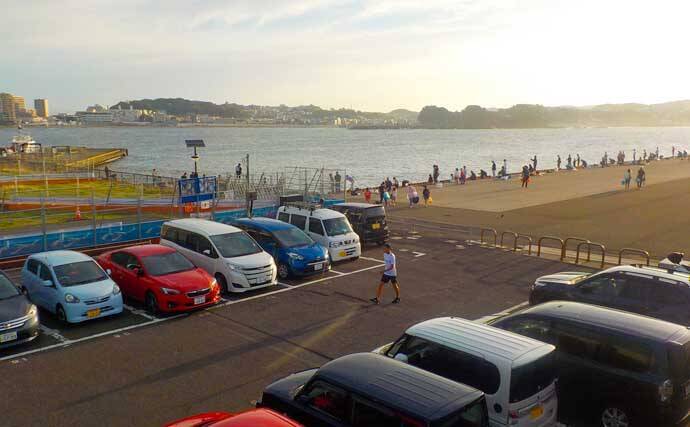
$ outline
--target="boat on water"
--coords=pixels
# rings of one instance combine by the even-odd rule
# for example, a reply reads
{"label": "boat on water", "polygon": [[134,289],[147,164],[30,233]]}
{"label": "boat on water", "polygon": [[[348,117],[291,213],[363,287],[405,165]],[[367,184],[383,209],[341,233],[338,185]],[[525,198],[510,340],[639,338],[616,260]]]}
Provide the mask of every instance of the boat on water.
{"label": "boat on water", "polygon": [[13,136],[12,140],[9,146],[4,149],[4,153],[9,154],[26,153],[24,154],[41,153],[41,144],[36,142],[30,135],[23,133],[20,127],[17,135]]}

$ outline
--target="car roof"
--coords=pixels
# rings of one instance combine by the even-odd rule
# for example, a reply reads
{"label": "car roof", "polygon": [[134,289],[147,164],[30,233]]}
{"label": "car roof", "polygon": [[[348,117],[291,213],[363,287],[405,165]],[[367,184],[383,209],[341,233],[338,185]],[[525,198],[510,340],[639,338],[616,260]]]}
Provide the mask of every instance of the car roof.
{"label": "car roof", "polygon": [[256,217],[254,218],[241,218],[234,220],[235,223],[244,224],[254,226],[263,230],[271,231],[287,229],[299,228],[291,224],[275,219],[263,217]]}
{"label": "car roof", "polygon": [[276,412],[263,408],[258,408],[234,415],[226,419],[213,424],[213,426],[222,427],[280,427],[300,427],[300,424]]}
{"label": "car roof", "polygon": [[357,202],[347,202],[345,203],[339,203],[332,205],[335,206],[340,206],[345,207],[362,209],[375,208],[382,208],[383,206],[378,204],[374,204]]}
{"label": "car roof", "polygon": [[89,256],[79,252],[68,250],[57,250],[55,251],[50,251],[37,253],[29,256],[28,259],[35,259],[40,260],[49,265],[55,266],[85,261],[94,260]]}
{"label": "car roof", "polygon": [[359,353],[341,357],[325,364],[317,372],[316,377],[334,383],[387,406],[428,420],[441,418],[460,409],[484,395],[481,391],[385,356],[372,353]]}
{"label": "car roof", "polygon": [[674,341],[682,344],[690,340],[690,331],[684,326],[649,317],[628,312],[604,307],[576,302],[552,301],[529,308],[517,314],[535,314],[548,317],[582,322],[591,325],[619,332],[628,335],[643,337],[658,342]]}
{"label": "car roof", "polygon": [[447,347],[475,354],[484,357],[488,355],[516,362],[538,357],[542,355],[553,351],[556,347],[534,339],[498,328],[456,317],[442,317],[428,320],[417,324],[407,329],[406,334],[426,339],[443,345]]}
{"label": "car roof", "polygon": [[172,248],[158,244],[146,244],[144,245],[139,245],[127,247],[122,249],[118,249],[111,252],[115,252],[126,251],[130,253],[141,257],[162,254],[176,252],[176,250]]}
{"label": "car roof", "polygon": [[635,273],[649,275],[676,281],[684,282],[690,285],[690,274],[681,272],[676,272],[661,268],[649,266],[643,266],[624,265],[612,267],[601,272],[602,273],[614,273],[618,272],[627,273]]}
{"label": "car roof", "polygon": [[224,234],[236,232],[241,232],[241,230],[236,227],[218,222],[197,218],[186,218],[168,221],[163,225],[177,226],[186,230],[197,232],[211,236],[214,235]]}
{"label": "car roof", "polygon": [[332,209],[324,208],[311,209],[307,208],[303,208],[295,206],[284,206],[280,208],[279,207],[279,211],[287,213],[295,213],[299,214],[313,217],[318,219],[322,219],[341,218],[345,216],[341,213]]}

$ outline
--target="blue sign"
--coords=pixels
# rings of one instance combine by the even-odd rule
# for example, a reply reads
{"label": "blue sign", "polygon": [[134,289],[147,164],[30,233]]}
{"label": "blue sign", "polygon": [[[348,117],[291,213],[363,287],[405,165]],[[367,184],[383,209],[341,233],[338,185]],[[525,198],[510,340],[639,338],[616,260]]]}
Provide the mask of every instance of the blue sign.
{"label": "blue sign", "polygon": [[178,186],[180,195],[179,200],[181,204],[212,200],[217,190],[217,180],[215,176],[213,177],[191,178],[178,180]]}

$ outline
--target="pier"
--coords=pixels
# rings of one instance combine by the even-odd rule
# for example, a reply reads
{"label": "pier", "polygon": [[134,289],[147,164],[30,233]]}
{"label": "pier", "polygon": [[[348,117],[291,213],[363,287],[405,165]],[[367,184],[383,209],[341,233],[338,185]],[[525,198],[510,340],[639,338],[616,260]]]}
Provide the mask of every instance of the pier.
{"label": "pier", "polygon": [[19,175],[41,173],[60,173],[76,171],[92,170],[97,167],[122,159],[128,155],[128,150],[123,148],[95,148],[67,146],[42,147],[38,152],[6,154],[0,157],[0,175]]}

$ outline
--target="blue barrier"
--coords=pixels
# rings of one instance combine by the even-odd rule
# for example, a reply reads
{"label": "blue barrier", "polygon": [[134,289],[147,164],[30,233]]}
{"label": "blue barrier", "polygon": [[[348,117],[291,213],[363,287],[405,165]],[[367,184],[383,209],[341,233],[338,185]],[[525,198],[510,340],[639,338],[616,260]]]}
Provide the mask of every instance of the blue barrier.
{"label": "blue barrier", "polygon": [[[161,228],[166,219],[139,223],[108,225],[96,228],[94,238],[94,231],[91,227],[74,230],[47,233],[45,237],[45,248],[43,234],[0,239],[0,259],[29,255],[47,250],[72,249],[86,248],[101,245],[124,243],[141,239],[153,239],[159,237]],[[246,216],[246,209],[216,212],[213,220],[224,223],[229,223],[234,219]],[[253,209],[253,215],[258,216],[275,218],[278,206],[269,206]],[[329,206],[336,203],[342,202],[342,200],[327,200],[324,206]]]}

